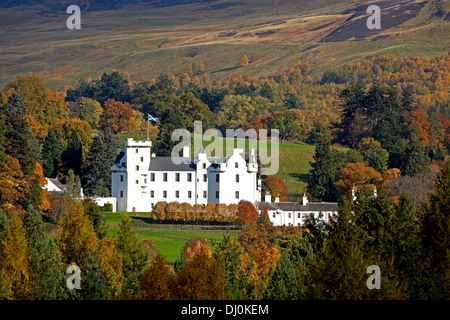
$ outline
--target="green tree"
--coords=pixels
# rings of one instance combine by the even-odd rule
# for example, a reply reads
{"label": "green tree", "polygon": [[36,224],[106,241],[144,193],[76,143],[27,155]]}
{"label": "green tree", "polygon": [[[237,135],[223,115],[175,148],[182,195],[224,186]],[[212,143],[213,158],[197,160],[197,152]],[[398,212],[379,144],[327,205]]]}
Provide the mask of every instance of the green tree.
{"label": "green tree", "polygon": [[410,176],[414,176],[419,173],[429,171],[429,166],[430,160],[426,152],[425,146],[423,142],[419,140],[415,134],[411,134],[409,142],[404,152],[403,167],[404,174]]}
{"label": "green tree", "polygon": [[52,130],[50,130],[47,136],[44,141],[43,149],[42,150],[43,168],[45,177],[49,177],[56,178],[60,170],[62,163],[62,154],[61,147],[59,141],[56,136]]}
{"label": "green tree", "polygon": [[123,290],[135,295],[139,293],[139,279],[146,266],[148,257],[142,247],[138,246],[136,233],[132,228],[131,219],[127,214],[122,217],[118,232],[116,243],[117,247],[123,258],[123,274],[125,278],[125,282],[123,286]]}
{"label": "green tree", "polygon": [[267,290],[265,294],[268,300],[292,300],[297,299],[297,284],[295,267],[287,254],[282,254],[280,258],[277,263],[277,265],[271,276],[271,278]]}
{"label": "green tree", "polygon": [[83,175],[83,184],[85,187],[86,193],[90,195],[106,196],[110,195],[111,189],[111,177],[110,166],[114,161],[117,153],[115,148],[118,144],[118,140],[117,136],[113,135],[112,131],[108,129],[100,132],[94,139],[89,152],[85,161],[89,164]]}
{"label": "green tree", "polygon": [[66,277],[62,270],[60,257],[56,250],[56,248],[47,237],[45,231],[45,227],[40,213],[32,207],[29,207],[24,217],[23,222],[28,243],[30,259],[29,263],[31,290],[29,298],[35,300],[56,300],[66,298]]}
{"label": "green tree", "polygon": [[105,214],[100,206],[98,206],[92,198],[85,198],[83,201],[84,212],[88,217],[91,222],[98,239],[101,239],[105,238],[107,231],[107,227],[105,221]]}
{"label": "green tree", "polygon": [[40,159],[40,152],[39,143],[31,131],[26,117],[27,111],[22,98],[17,93],[13,93],[8,100],[8,110],[7,108],[8,120],[6,123],[6,130],[5,135],[7,142],[6,154],[10,155],[18,160],[24,174],[32,174],[34,167],[34,163]]}
{"label": "green tree", "polygon": [[450,242],[449,238],[450,222],[450,161],[447,160],[437,177],[435,184],[434,191],[429,194],[428,203],[424,208],[422,224],[423,226],[422,234],[423,252],[423,258],[427,265],[427,269],[424,289],[427,293],[427,298],[432,299],[449,299],[450,277],[450,272],[448,267],[450,264]]}
{"label": "green tree", "polygon": [[310,172],[310,181],[308,185],[308,193],[311,199],[319,201],[336,201],[336,192],[334,184],[334,178],[339,169],[336,165],[331,148],[330,135],[323,135],[316,145],[315,153],[313,157],[314,162],[309,162],[312,168]]}
{"label": "green tree", "polygon": [[389,156],[388,152],[382,148],[380,143],[372,138],[368,137],[361,139],[357,146],[357,150],[362,154],[364,160],[369,166],[373,168],[377,171],[383,174],[387,169],[387,167]]}
{"label": "green tree", "polygon": [[63,167],[66,172],[71,169],[74,171],[74,174],[79,176],[81,173],[81,169],[83,158],[82,148],[82,144],[78,134],[75,130],[72,130],[69,138],[67,147],[62,153],[62,159]]}

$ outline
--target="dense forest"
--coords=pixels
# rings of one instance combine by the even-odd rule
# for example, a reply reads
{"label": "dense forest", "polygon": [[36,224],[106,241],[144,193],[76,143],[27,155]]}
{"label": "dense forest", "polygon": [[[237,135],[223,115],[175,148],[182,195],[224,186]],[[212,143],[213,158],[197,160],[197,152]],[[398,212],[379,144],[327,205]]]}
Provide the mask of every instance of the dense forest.
{"label": "dense forest", "polygon": [[[326,72],[320,77],[311,77],[309,63],[298,61],[280,69],[278,74],[259,79],[243,76],[221,78],[213,82],[208,80],[208,68],[201,60],[191,63],[185,74],[163,75],[149,80],[133,81],[127,72],[111,71],[94,80],[81,80],[76,87],[50,91],[42,78],[32,74],[20,75],[1,91],[0,99],[0,297],[9,299],[448,299],[449,286],[450,162],[446,160],[450,147],[450,53],[436,58],[381,56]],[[154,219],[202,220],[234,222],[244,227],[236,240],[225,237],[221,243],[212,244],[198,238],[187,242],[173,267],[168,264],[149,240],[138,242],[127,215],[123,219],[116,238],[106,236],[103,210],[89,199],[77,200],[82,187],[86,195],[109,196],[111,183],[110,166],[116,156],[119,135],[147,130],[146,114],[158,117],[158,122],[149,128],[157,155],[169,155],[174,143],[170,138],[172,130],[183,127],[192,130],[194,120],[202,120],[204,128],[279,129],[282,142],[316,145],[307,191],[310,198],[317,201],[339,201],[339,218],[326,225],[312,217],[304,228],[271,226],[264,212],[259,218],[252,204],[243,202],[234,207],[183,208],[183,204],[159,203]],[[83,289],[67,290],[65,269],[73,262],[84,270]],[[382,271],[383,290],[368,290],[365,286],[368,265],[379,265]],[[44,189],[45,177],[57,177],[71,187],[64,195],[50,194]],[[279,178],[263,176],[264,188],[284,200],[287,189]],[[333,144],[349,147],[347,152],[334,151]],[[376,186],[379,197],[369,196]],[[352,190],[357,188],[356,200],[352,202]],[[241,63],[252,63],[250,58]]]}

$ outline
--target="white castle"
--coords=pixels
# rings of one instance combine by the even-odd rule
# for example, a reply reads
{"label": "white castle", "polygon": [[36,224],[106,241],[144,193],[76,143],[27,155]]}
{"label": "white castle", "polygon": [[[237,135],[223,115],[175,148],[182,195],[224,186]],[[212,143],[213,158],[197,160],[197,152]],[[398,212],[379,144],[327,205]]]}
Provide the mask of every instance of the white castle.
{"label": "white castle", "polygon": [[235,148],[232,155],[228,158],[218,157],[207,157],[202,147],[196,157],[191,157],[189,147],[183,147],[183,156],[175,159],[168,157],[158,157],[151,153],[152,141],[135,141],[130,138],[125,141],[124,153],[118,148],[116,160],[111,168],[112,176],[112,197],[117,199],[117,211],[136,212],[149,212],[159,201],[198,204],[204,205],[210,202],[217,204],[222,203],[227,205],[245,200],[255,204],[261,200],[261,181],[257,179],[258,167],[255,150],[251,148],[249,156],[244,154],[243,149]]}

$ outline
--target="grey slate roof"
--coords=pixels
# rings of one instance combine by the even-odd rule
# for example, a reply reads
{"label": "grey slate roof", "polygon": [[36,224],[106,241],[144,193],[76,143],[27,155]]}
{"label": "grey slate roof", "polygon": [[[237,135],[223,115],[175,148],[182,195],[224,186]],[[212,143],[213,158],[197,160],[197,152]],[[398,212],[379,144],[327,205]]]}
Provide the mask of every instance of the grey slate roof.
{"label": "grey slate roof", "polygon": [[195,171],[196,169],[196,165],[192,160],[194,159],[184,158],[178,158],[181,159],[188,159],[187,163],[183,162],[180,164],[176,164],[173,162],[171,157],[152,157],[150,163],[149,171]]}
{"label": "grey slate roof", "polygon": [[50,181],[57,187],[61,190],[63,190],[66,186],[61,183],[58,179],[54,178],[46,178]]}
{"label": "grey slate roof", "polygon": [[[259,202],[258,205],[258,210],[262,210],[265,206],[269,210],[274,210],[279,209],[283,211],[289,211],[312,212],[320,212],[337,211],[337,203],[332,202],[328,203],[322,202],[309,202],[305,205],[299,202],[281,202],[277,203]],[[276,209],[270,209],[274,207]]]}

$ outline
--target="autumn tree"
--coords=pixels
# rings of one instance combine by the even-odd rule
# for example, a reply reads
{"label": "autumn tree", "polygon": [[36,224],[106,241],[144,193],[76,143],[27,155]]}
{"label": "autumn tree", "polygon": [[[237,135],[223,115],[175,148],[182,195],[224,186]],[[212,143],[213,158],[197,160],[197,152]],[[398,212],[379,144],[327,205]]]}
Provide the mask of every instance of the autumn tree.
{"label": "autumn tree", "polygon": [[363,163],[350,163],[342,168],[336,175],[336,179],[335,184],[336,188],[340,194],[344,194],[351,195],[353,187],[358,188],[369,187],[373,188],[379,186],[382,181],[381,174],[372,168],[367,166]]}
{"label": "autumn tree", "polygon": [[244,54],[243,57],[242,55],[239,61],[239,65],[242,67],[245,66],[249,64],[249,60],[247,56],[247,55]]}
{"label": "autumn tree", "polygon": [[139,281],[140,289],[140,293],[139,298],[146,300],[168,300],[171,298],[170,287],[172,279],[172,276],[169,265],[163,256],[157,253],[152,263],[146,267]]}
{"label": "autumn tree", "polygon": [[5,91],[8,96],[15,93],[19,95],[23,98],[23,102],[27,109],[28,121],[37,123],[33,128],[33,133],[39,140],[43,141],[53,120],[58,118],[63,119],[67,119],[68,110],[63,97],[58,93],[47,88],[43,79],[36,75],[32,74],[26,75],[19,75],[16,80],[12,81],[6,86]]}
{"label": "autumn tree", "polygon": [[181,270],[176,273],[171,289],[174,299],[181,300],[221,300],[225,298],[223,277],[222,276],[223,271],[219,262],[215,260],[209,247],[200,243],[188,246],[185,251],[186,253],[185,263]]}
{"label": "autumn tree", "polygon": [[286,186],[283,181],[279,178],[275,176],[270,176],[264,180],[264,183],[267,187],[270,193],[272,198],[271,201],[274,202],[276,198],[280,198],[278,199],[282,202],[287,200],[288,192],[288,190]]}
{"label": "autumn tree", "polygon": [[72,204],[71,210],[60,220],[58,228],[57,243],[61,253],[61,260],[66,265],[73,263],[80,265],[87,256],[97,248],[98,240],[92,225],[89,220],[88,216],[84,214],[83,204],[79,203]]}
{"label": "autumn tree", "polygon": [[103,112],[100,117],[98,125],[100,129],[104,130],[109,127],[115,134],[124,131],[129,132],[133,132],[139,127],[140,121],[136,115],[135,111],[131,107],[131,105],[127,102],[123,102],[117,101],[113,99],[109,99],[104,102],[103,108]]}
{"label": "autumn tree", "polygon": [[25,299],[29,296],[30,286],[29,251],[26,237],[26,233],[20,218],[16,213],[12,213],[7,217],[0,209],[0,295],[5,299]]}
{"label": "autumn tree", "polygon": [[103,109],[100,104],[100,103],[95,100],[85,97],[80,97],[74,102],[69,102],[70,116],[73,118],[78,118],[89,123],[94,130],[97,126],[101,115],[103,111]]}
{"label": "autumn tree", "polygon": [[253,204],[247,201],[243,200],[241,200],[238,205],[238,209],[236,217],[236,221],[237,223],[242,225],[255,223],[257,221],[258,217],[258,213],[255,208]]}

